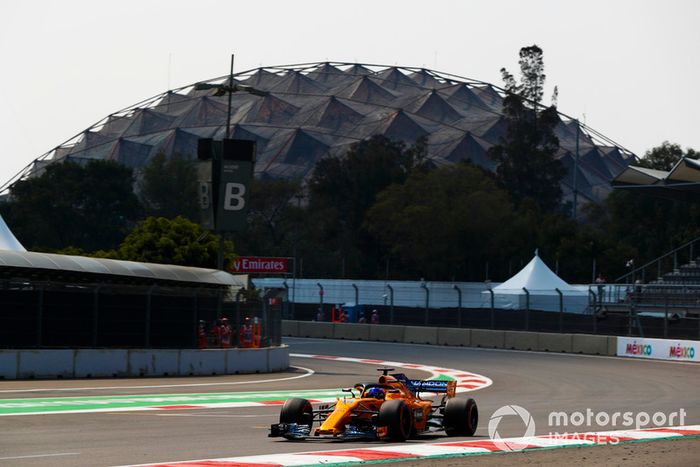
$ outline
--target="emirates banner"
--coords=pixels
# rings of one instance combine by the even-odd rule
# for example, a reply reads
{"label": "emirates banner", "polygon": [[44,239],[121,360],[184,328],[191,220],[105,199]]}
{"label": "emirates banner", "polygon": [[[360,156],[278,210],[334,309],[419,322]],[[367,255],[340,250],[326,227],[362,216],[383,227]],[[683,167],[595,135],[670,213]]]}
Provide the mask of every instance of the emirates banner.
{"label": "emirates banner", "polygon": [[290,263],[291,258],[283,257],[263,257],[243,256],[237,258],[233,261],[229,272],[236,274],[249,274],[253,273],[268,274],[288,274],[290,271]]}

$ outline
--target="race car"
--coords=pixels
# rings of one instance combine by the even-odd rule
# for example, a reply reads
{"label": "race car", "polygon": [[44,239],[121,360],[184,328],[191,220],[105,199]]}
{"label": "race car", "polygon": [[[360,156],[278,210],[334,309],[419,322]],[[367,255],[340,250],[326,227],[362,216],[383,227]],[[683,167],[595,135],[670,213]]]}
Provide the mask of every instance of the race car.
{"label": "race car", "polygon": [[[411,380],[401,373],[388,374],[393,368],[380,368],[381,375],[376,383],[358,383],[351,388],[343,389],[348,395],[337,399],[335,403],[320,405],[315,411],[308,400],[300,398],[288,399],[282,407],[278,424],[271,425],[269,437],[283,437],[289,440],[305,440],[311,438],[386,440],[401,442],[420,433],[433,432],[444,430],[447,436],[471,436],[476,432],[478,421],[478,409],[475,400],[455,397],[456,385],[455,381],[425,380]],[[421,393],[443,394],[439,401],[421,398]]]}

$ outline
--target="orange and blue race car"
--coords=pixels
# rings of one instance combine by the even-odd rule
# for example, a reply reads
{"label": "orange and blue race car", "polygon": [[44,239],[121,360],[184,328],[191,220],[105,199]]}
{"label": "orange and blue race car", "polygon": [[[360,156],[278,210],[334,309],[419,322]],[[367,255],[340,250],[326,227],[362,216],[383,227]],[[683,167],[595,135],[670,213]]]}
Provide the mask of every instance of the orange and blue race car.
{"label": "orange and blue race car", "polygon": [[[283,437],[289,440],[301,440],[317,438],[402,441],[421,433],[443,431],[449,436],[473,436],[478,426],[478,408],[473,398],[455,398],[456,386],[455,381],[425,380],[412,380],[400,373],[388,374],[394,369],[382,367],[377,383],[358,383],[351,388],[343,389],[348,395],[338,399],[332,404],[322,404],[315,410],[308,400],[300,398],[287,399],[281,410],[280,423],[272,425],[269,437]],[[443,394],[439,402],[421,398],[421,393]]]}

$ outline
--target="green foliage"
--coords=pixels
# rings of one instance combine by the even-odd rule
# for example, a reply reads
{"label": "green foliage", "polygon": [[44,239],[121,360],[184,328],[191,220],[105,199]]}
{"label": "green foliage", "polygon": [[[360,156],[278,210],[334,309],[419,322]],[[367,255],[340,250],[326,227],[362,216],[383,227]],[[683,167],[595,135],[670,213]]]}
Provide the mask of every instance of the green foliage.
{"label": "green foliage", "polygon": [[592,222],[605,238],[630,247],[630,255],[627,259],[635,259],[636,264],[642,264],[691,240],[700,236],[700,204],[657,198],[623,190],[616,190],[600,205],[591,207],[589,216]]}
{"label": "green foliage", "polygon": [[479,169],[466,163],[438,169],[428,173],[416,172],[402,185],[396,184],[389,187],[379,195],[377,202],[370,210],[367,217],[367,229],[387,246],[393,258],[399,258],[402,263],[415,277],[422,276],[434,279],[449,279],[453,277],[479,277],[485,260],[502,258],[502,249],[509,233],[502,227],[512,224],[514,215],[507,193],[497,187],[496,183]]}
{"label": "green foliage", "polygon": [[393,141],[383,136],[374,136],[369,139],[353,144],[344,158],[329,158],[319,161],[309,184],[309,206],[314,227],[313,235],[328,248],[332,259],[343,264],[335,273],[344,276],[344,271],[350,270],[357,271],[360,275],[375,274],[378,260],[383,255],[377,244],[363,228],[366,212],[374,203],[379,192],[393,183],[403,183],[412,171],[425,169],[425,140],[420,140],[413,146],[407,148],[404,143]]}
{"label": "green foliage", "polygon": [[504,68],[500,69],[507,93],[517,95],[524,99],[533,103],[539,103],[542,99],[544,84],[546,77],[544,71],[543,52],[541,48],[536,45],[521,48],[519,52],[519,64],[521,72],[521,84],[517,84],[513,76]]}
{"label": "green foliage", "polygon": [[198,220],[199,212],[197,194],[197,171],[196,162],[177,154],[168,159],[164,153],[160,152],[154,156],[142,170],[140,184],[140,195],[142,202],[146,209],[147,215],[173,218],[180,215],[192,220]]}
{"label": "green foliage", "polygon": [[539,111],[537,104],[541,101],[545,77],[541,49],[534,45],[520,50],[520,63],[523,83],[517,84],[513,76],[504,69],[501,70],[506,87],[507,94],[503,102],[503,110],[507,125],[506,134],[501,143],[489,149],[489,154],[493,160],[497,162],[496,175],[499,183],[509,191],[517,205],[529,198],[535,201],[543,212],[553,212],[559,209],[562,194],[560,184],[566,172],[562,164],[555,156],[559,147],[559,141],[553,131],[559,122],[558,114],[554,105]]}
{"label": "green foliage", "polygon": [[666,171],[670,171],[676,163],[684,157],[688,157],[696,159],[700,156],[700,154],[692,149],[688,148],[684,154],[680,145],[671,143],[665,141],[659,146],[651,149],[646,152],[643,158],[639,161],[639,165],[647,168]]}
{"label": "green foliage", "polygon": [[290,254],[295,242],[299,240],[301,229],[304,223],[302,218],[304,211],[301,207],[302,189],[300,180],[277,180],[266,179],[262,180],[254,180],[252,184],[249,207],[247,229],[237,236],[239,248],[249,254],[275,256]]}
{"label": "green foliage", "polygon": [[[217,268],[217,255],[219,244],[219,237],[203,229],[198,225],[180,216],[173,219],[150,217],[141,222],[124,240],[118,249],[119,259],[146,262],[192,266],[196,267]],[[226,240],[224,254],[226,264],[233,258],[233,244]]]}
{"label": "green foliage", "polygon": [[69,161],[49,165],[41,176],[21,180],[10,188],[10,201],[2,204],[2,214],[24,246],[32,250],[55,250],[70,246],[87,251],[115,248],[119,243],[140,212],[140,205],[132,190],[132,170],[112,161],[91,161],[84,165]]}

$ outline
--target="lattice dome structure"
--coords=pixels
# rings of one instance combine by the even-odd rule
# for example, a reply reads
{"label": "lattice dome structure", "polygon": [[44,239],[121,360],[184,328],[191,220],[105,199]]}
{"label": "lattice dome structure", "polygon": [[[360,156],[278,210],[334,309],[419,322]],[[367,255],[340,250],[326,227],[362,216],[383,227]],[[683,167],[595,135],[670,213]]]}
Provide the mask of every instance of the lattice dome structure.
{"label": "lattice dome structure", "polygon": [[[437,166],[454,163],[465,159],[492,171],[496,166],[486,152],[505,135],[506,123],[502,113],[503,89],[488,83],[421,68],[323,62],[258,68],[234,74],[234,85],[250,86],[261,93],[237,92],[232,94],[231,117],[231,138],[256,140],[258,150],[255,171],[257,176],[276,178],[308,177],[313,171],[316,162],[325,157],[342,157],[351,145],[376,134],[411,144],[421,137],[426,137],[428,158]],[[216,96],[217,89],[196,90],[195,83],[160,94],[107,116],[70,140],[41,156],[2,187],[1,192],[21,177],[40,173],[46,165],[57,161],[102,159],[115,160],[138,170],[157,153],[195,158],[199,138],[221,139],[225,136],[228,111],[228,95]],[[568,171],[562,185],[565,199],[571,199],[575,168],[579,200],[600,200],[610,192],[610,181],[636,159],[634,155],[601,134],[560,113],[561,120],[555,132],[561,142],[558,156]],[[207,80],[206,83],[230,85],[228,76]],[[577,142],[579,157],[575,158]]]}

